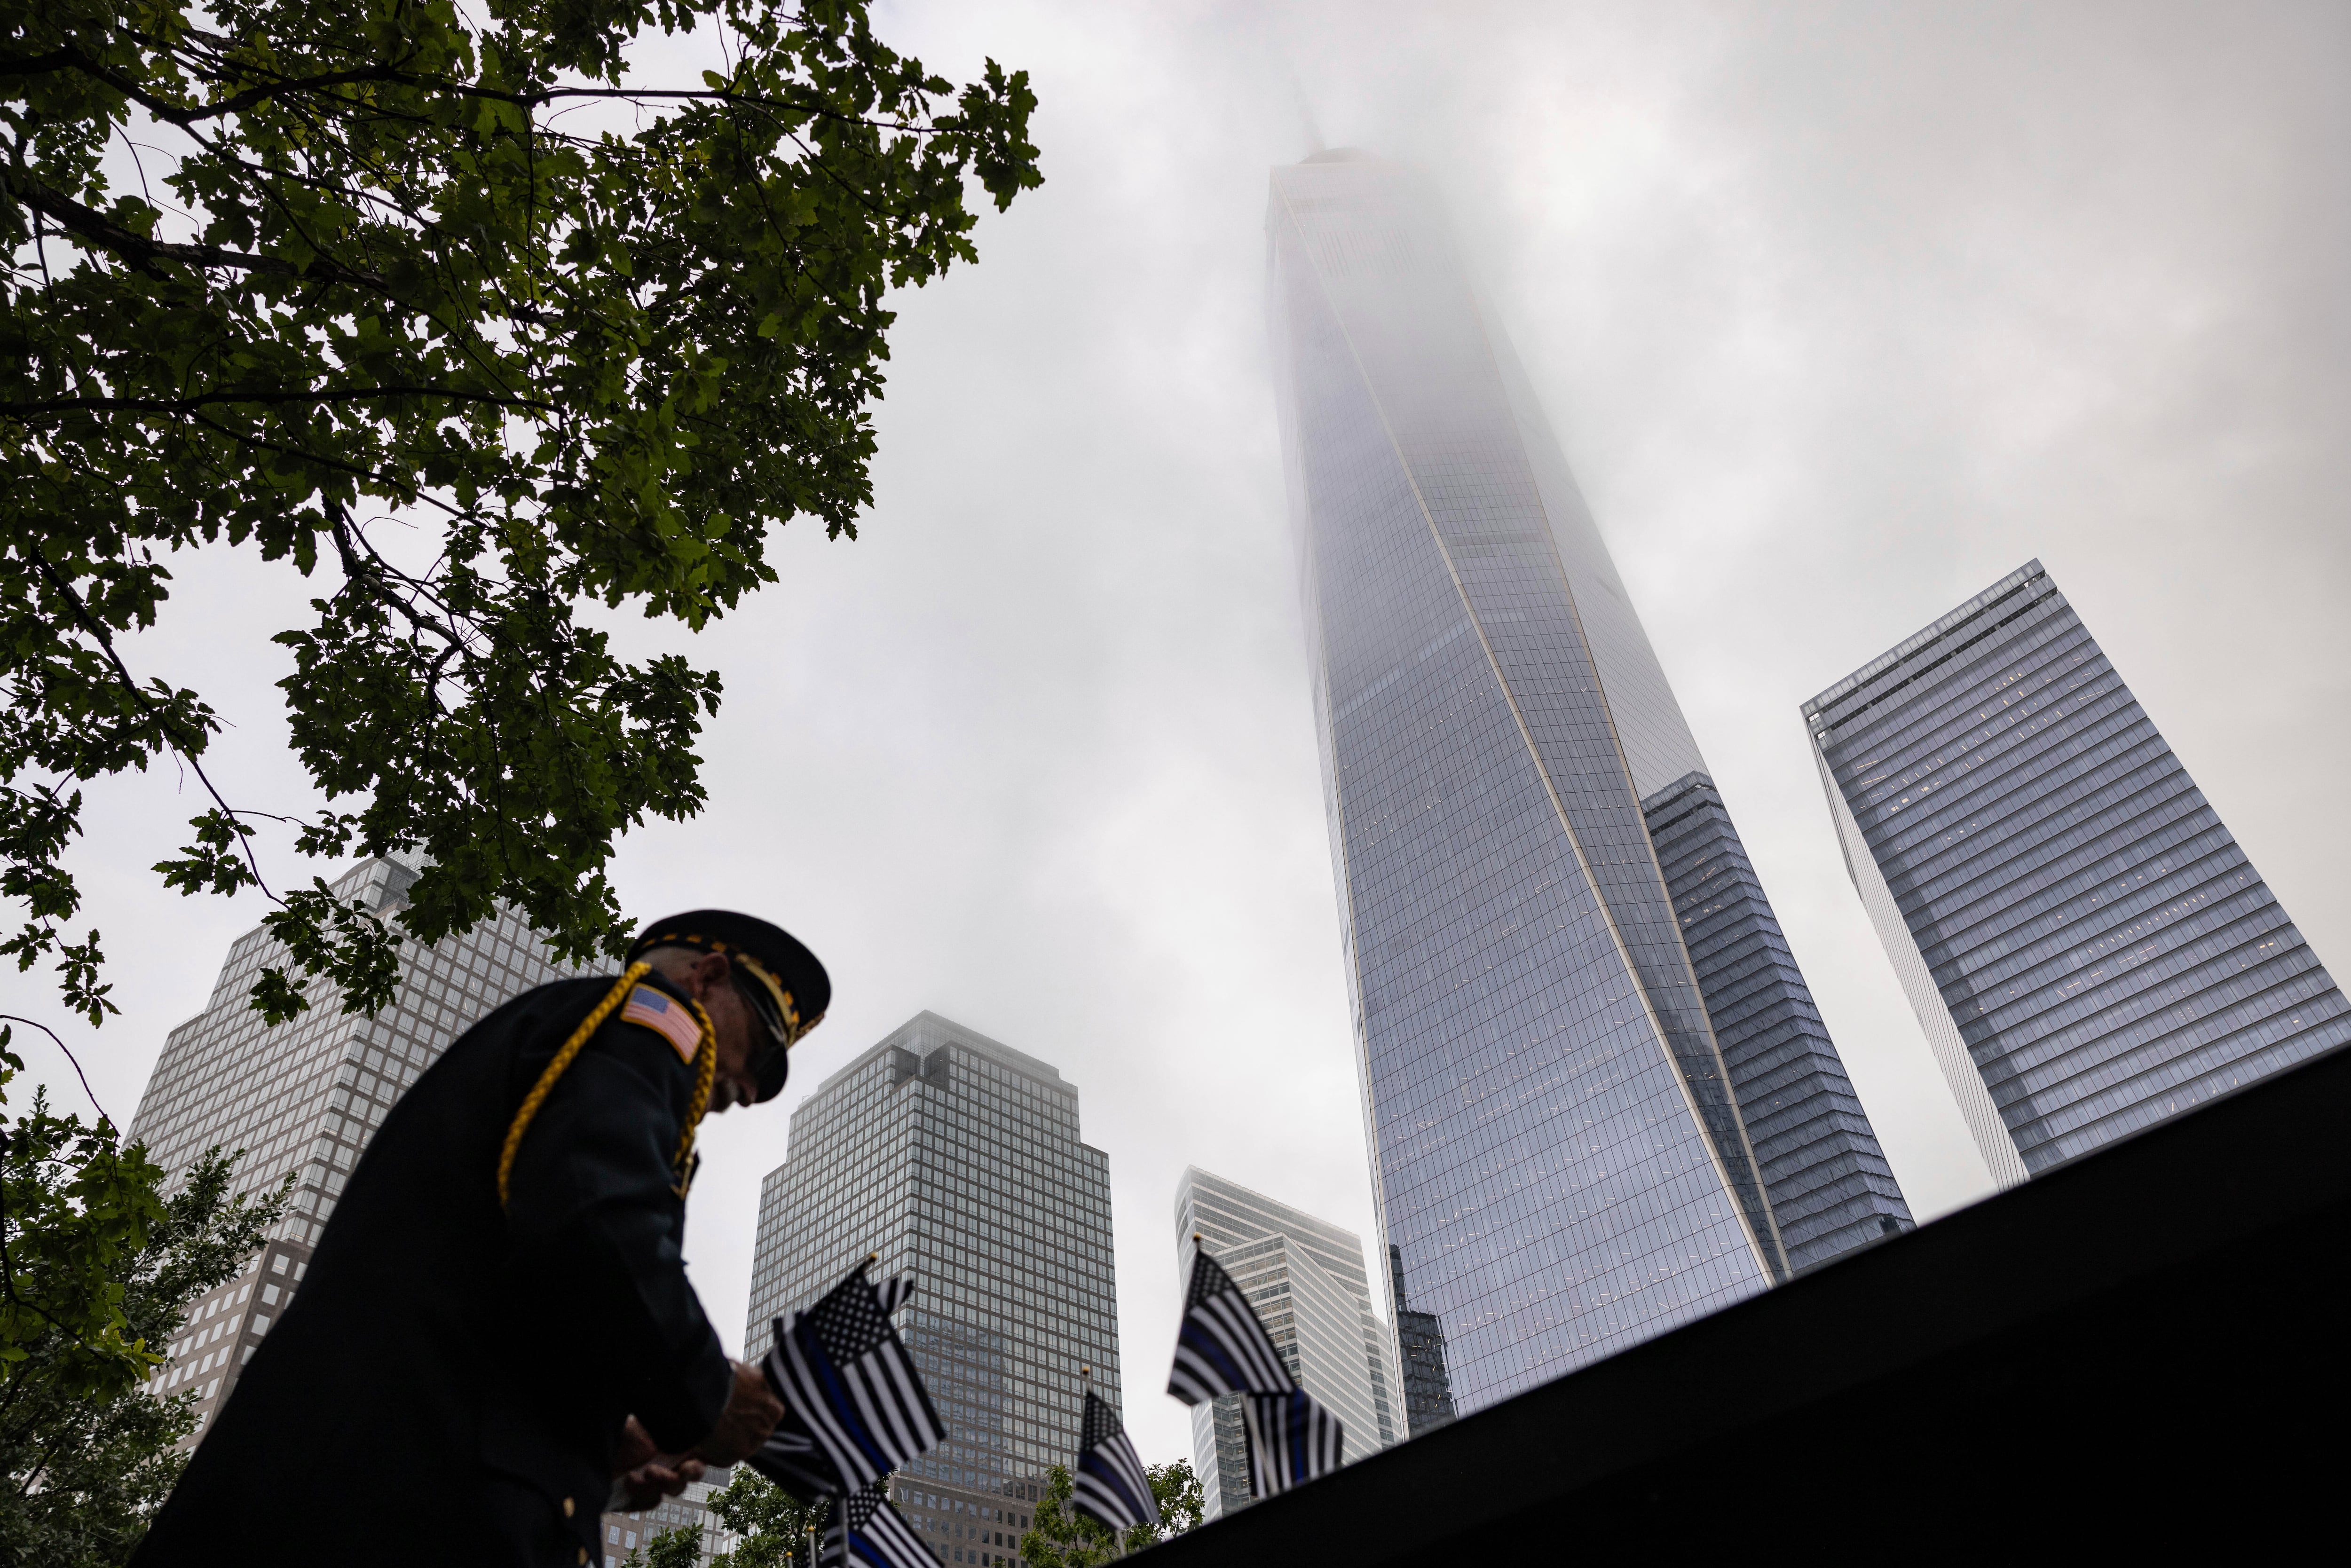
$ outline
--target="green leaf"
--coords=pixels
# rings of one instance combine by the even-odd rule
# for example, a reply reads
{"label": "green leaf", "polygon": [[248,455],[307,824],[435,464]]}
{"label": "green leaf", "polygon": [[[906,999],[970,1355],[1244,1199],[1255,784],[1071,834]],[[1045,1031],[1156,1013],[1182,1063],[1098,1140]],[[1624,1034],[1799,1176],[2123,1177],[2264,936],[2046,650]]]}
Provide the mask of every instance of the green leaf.
{"label": "green leaf", "polygon": [[[12,911],[0,955],[57,967],[59,998],[94,1023],[112,1013],[95,938],[71,943],[82,782],[153,768],[204,800],[192,841],[154,871],[182,895],[266,892],[287,960],[264,973],[252,999],[266,1018],[288,1018],[332,988],[347,1009],[381,1006],[399,936],[431,942],[512,907],[579,961],[616,951],[625,932],[606,873],[619,836],[645,820],[689,818],[705,803],[695,745],[721,684],[678,655],[624,660],[580,617],[600,601],[697,631],[775,579],[768,541],[794,519],[853,539],[865,506],[893,315],[886,293],[971,260],[977,191],[1000,205],[1040,183],[1028,77],[996,65],[958,87],[873,37],[866,4],[664,0],[661,5],[381,5],[376,0],[78,0],[16,9],[0,110],[11,188],[44,192],[38,246],[21,201],[0,202],[0,894]],[[155,625],[169,604],[172,552],[232,548],[309,578],[308,618],[250,629],[293,660],[279,690],[296,756],[328,810],[295,821],[217,791],[205,758],[224,723],[202,696],[137,670],[125,633]],[[421,852],[428,864],[392,927],[276,869],[296,859]],[[723,19],[741,45],[729,73],[663,96],[652,36]],[[171,141],[151,193],[110,190],[105,171],[136,110],[139,138]],[[647,91],[592,131],[577,92],[643,81]],[[239,744],[272,728],[242,713]]]}

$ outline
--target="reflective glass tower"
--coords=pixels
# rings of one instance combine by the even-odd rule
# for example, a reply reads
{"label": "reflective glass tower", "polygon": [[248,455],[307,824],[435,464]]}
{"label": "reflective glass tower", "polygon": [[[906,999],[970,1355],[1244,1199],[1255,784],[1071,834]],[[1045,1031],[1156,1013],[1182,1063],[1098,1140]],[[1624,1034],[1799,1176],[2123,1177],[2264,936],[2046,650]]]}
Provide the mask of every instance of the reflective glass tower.
{"label": "reflective glass tower", "polygon": [[1455,1419],[1450,1380],[1446,1363],[1446,1345],[1441,1321],[1433,1314],[1412,1309],[1404,1289],[1400,1249],[1393,1243],[1388,1249],[1407,1435],[1416,1437]]}
{"label": "reflective glass tower", "polygon": [[[1360,1239],[1354,1233],[1195,1166],[1179,1179],[1175,1206],[1179,1280],[1189,1280],[1196,1245],[1203,1245],[1247,1295],[1299,1385],[1339,1416],[1343,1426],[1343,1462],[1353,1462],[1395,1442],[1395,1355],[1384,1325],[1374,1311]],[[1192,1408],[1196,1474],[1201,1478],[1207,1517],[1217,1517],[1249,1501],[1239,1396],[1229,1396]]]}
{"label": "reflective glass tower", "polygon": [[1792,1271],[1800,1273],[1852,1248],[1910,1228],[1912,1218],[1717,789],[1704,772],[1693,772],[1644,798],[1644,812],[1772,1207]]}
{"label": "reflective glass tower", "polygon": [[2032,561],[1802,706],[1849,869],[1984,1158],[2001,1185],[2012,1185],[2212,1097],[2351,1040],[2351,1008],[2043,568]]}
{"label": "reflective glass tower", "polygon": [[[1700,973],[1682,934],[1706,919],[1704,888],[1677,902],[1661,871],[1643,800],[1704,770],[1703,762],[1523,373],[1473,289],[1431,194],[1397,164],[1332,152],[1273,172],[1269,215],[1270,325],[1378,1212],[1411,1301],[1441,1324],[1454,1403],[1468,1411],[1768,1286],[1802,1264],[1773,1210],[1783,1196],[1864,1211],[1827,1227],[1850,1239],[1906,1220],[1865,1122],[1801,1083],[1774,1091],[1835,1108],[1825,1135],[1788,1140],[1802,1157],[1761,1170],[1710,1012],[1718,998],[1753,1009],[1739,975]],[[1798,1050],[1762,1030],[1758,1049],[1833,1062],[1824,1033]],[[1774,965],[1765,983],[1802,990],[1792,965]]]}
{"label": "reflective glass tower", "polygon": [[1029,1521],[1048,1466],[1075,1462],[1085,1374],[1113,1405],[1121,1399],[1107,1156],[1081,1141],[1077,1092],[1051,1066],[933,1013],[922,1012],[827,1079],[791,1113],[788,1159],[764,1181],[746,1345],[758,1354],[772,1343],[771,1320],[821,1295],[862,1259],[878,1254],[873,1278],[913,1270],[917,1292],[896,1320],[949,1432],[946,1441],[893,1479],[892,1499],[946,1563],[1005,1563]]}

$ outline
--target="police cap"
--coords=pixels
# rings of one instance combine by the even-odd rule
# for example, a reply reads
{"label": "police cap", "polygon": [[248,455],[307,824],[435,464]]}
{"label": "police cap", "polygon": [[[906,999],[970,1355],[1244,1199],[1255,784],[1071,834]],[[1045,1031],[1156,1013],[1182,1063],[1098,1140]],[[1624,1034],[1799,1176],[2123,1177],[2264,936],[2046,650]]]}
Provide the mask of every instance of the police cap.
{"label": "police cap", "polygon": [[699,909],[646,925],[626,955],[631,963],[654,949],[671,946],[726,954],[741,973],[743,993],[782,1047],[763,1053],[757,1065],[761,1102],[773,1098],[785,1086],[789,1048],[820,1021],[830,1003],[830,981],[823,966],[807,947],[778,926],[749,915],[727,911]]}

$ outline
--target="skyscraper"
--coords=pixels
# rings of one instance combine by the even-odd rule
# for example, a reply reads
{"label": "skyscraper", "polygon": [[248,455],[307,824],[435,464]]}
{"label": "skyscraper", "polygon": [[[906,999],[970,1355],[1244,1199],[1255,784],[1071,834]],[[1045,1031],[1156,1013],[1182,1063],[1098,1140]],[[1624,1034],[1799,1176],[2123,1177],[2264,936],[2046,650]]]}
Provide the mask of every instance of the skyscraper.
{"label": "skyscraper", "polygon": [[[1397,1440],[1395,1392],[1398,1379],[1394,1347],[1372,1301],[1360,1239],[1352,1232],[1194,1166],[1180,1178],[1174,1203],[1179,1280],[1189,1279],[1196,1245],[1202,1243],[1247,1296],[1299,1385],[1338,1416],[1343,1429],[1343,1461],[1352,1463]],[[1193,1406],[1196,1466],[1209,1518],[1246,1504],[1249,1496],[1238,1395]]]}
{"label": "skyscraper", "polygon": [[[345,1014],[328,983],[311,981],[309,1010],[273,1029],[247,1003],[251,982],[264,967],[287,963],[287,952],[259,926],[235,939],[204,1009],[170,1033],[146,1086],[131,1131],[177,1186],[208,1148],[240,1151],[235,1183],[241,1192],[272,1187],[290,1174],[297,1181],[292,1203],[266,1244],[235,1279],[201,1299],[151,1387],[162,1394],[196,1391],[199,1438],[303,1272],[323,1225],[366,1143],[397,1097],[466,1026],[524,989],[567,974],[524,921],[507,915],[429,947],[404,941],[395,1001],[373,1019]],[[338,896],[364,898],[371,912],[387,916],[402,907],[418,870],[391,859],[371,859],[351,869],[332,884]]]}
{"label": "skyscraper", "polygon": [[1077,1092],[1052,1067],[946,1019],[924,1011],[825,1080],[791,1114],[788,1159],[764,1181],[746,1345],[756,1355],[772,1343],[771,1321],[812,1301],[862,1260],[875,1256],[874,1279],[913,1270],[917,1292],[896,1320],[950,1434],[944,1444],[897,1477],[893,1499],[946,1563],[1001,1562],[1027,1525],[1047,1466],[1075,1461],[1086,1377],[1113,1405],[1121,1400],[1107,1156],[1081,1141]]}
{"label": "skyscraper", "polygon": [[1763,1178],[1792,1271],[1802,1272],[1853,1247],[1911,1228],[1912,1218],[1719,796],[1708,774],[1694,771],[1643,799],[1644,813]]}
{"label": "skyscraper", "polygon": [[[1667,889],[1642,804],[1705,767],[1597,531],[1506,340],[1478,299],[1431,193],[1394,163],[1339,151],[1273,172],[1269,215],[1270,306],[1277,389],[1378,1212],[1413,1302],[1442,1322],[1455,1402],[1471,1410],[1757,1291],[1902,1213],[1865,1123],[1844,1111],[1850,1092],[1800,1082],[1835,1056],[1816,1029],[1797,1051],[1772,1028],[1737,1033],[1708,1012],[1771,1011],[1750,976],[1694,965],[1682,931],[1703,922],[1703,896],[1684,910]],[[1761,1179],[1736,1093],[1750,1086],[1836,1113],[1769,1149]],[[1774,1208],[1808,1218],[1833,1193],[1823,1249],[1790,1245]],[[1795,1013],[1810,1009],[1792,963],[1771,963],[1761,983]],[[1726,1061],[1717,1030],[1785,1063],[1765,1071]],[[1735,845],[1727,815],[1708,831]]]}
{"label": "skyscraper", "polygon": [[1456,1415],[1446,1361],[1446,1342],[1441,1322],[1435,1314],[1413,1310],[1405,1291],[1400,1249],[1393,1243],[1389,1248],[1390,1274],[1401,1369],[1406,1436],[1417,1437],[1452,1421]]}
{"label": "skyscraper", "polygon": [[1982,1155],[2001,1186],[2011,1185],[2268,1073],[2351,1041],[2351,1008],[2039,561],[2031,562],[1802,705],[1846,863]]}

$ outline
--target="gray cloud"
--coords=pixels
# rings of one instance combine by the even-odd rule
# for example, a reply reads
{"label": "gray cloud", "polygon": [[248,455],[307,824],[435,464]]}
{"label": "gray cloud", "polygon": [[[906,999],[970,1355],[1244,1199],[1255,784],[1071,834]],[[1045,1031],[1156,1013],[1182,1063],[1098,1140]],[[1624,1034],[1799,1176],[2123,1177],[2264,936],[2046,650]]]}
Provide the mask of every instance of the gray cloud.
{"label": "gray cloud", "polygon": [[[1154,1459],[1189,1450],[1182,1410],[1159,1394],[1176,1296],[1170,1207],[1176,1173],[1195,1162],[1369,1233],[1369,1194],[1262,338],[1264,171],[1303,152],[1293,75],[1327,137],[1413,160],[1437,179],[1545,402],[1915,1206],[1936,1213],[1980,1194],[1985,1182],[1843,873],[1795,705],[2032,555],[2044,559],[2323,957],[2351,954],[2351,856],[2330,786],[2345,773],[2347,405],[2346,15],[2331,5],[1384,6],[889,6],[884,31],[957,76],[987,53],[1036,72],[1049,185],[981,227],[982,265],[905,298],[867,536],[852,545],[792,533],[777,552],[783,584],[686,650],[726,671],[729,702],[708,738],[710,813],[629,840],[620,885],[639,910],[732,901],[792,925],[833,965],[840,1002],[799,1063],[794,1096],[913,1011],[930,1006],[1061,1067],[1113,1174],[1130,1423]],[[104,788],[82,864],[124,995],[126,1016],[79,1044],[109,1105],[127,1115],[165,1030],[199,1006],[227,940],[259,912],[162,897],[143,868],[178,841],[170,773]],[[236,723],[220,763],[250,800],[294,800],[256,606],[299,608],[287,573],[246,562],[189,562],[171,622],[140,650],[152,666],[205,685]],[[726,1333],[740,1324],[758,1177],[782,1156],[785,1113],[777,1106],[716,1123],[692,1223],[695,1272]],[[11,1011],[46,1000],[19,979]]]}

